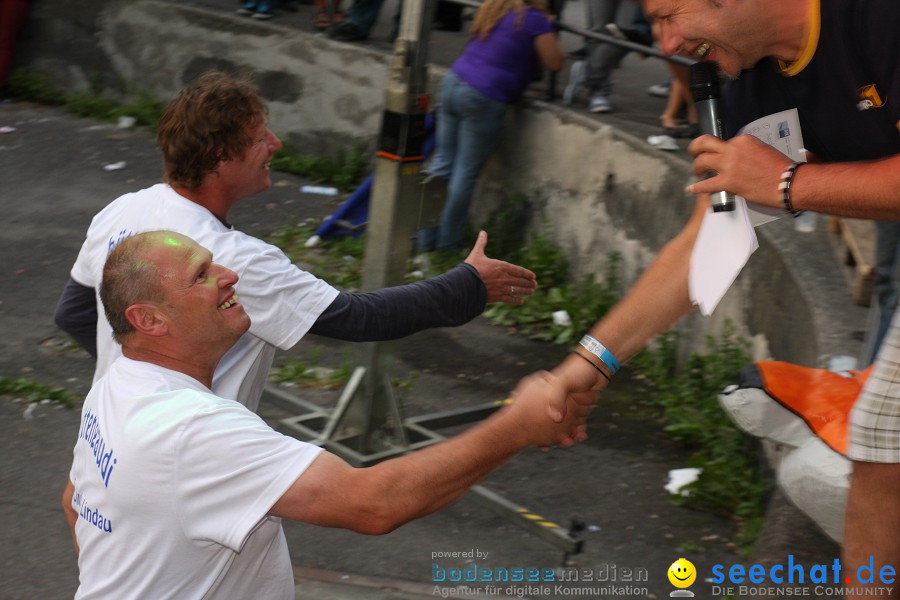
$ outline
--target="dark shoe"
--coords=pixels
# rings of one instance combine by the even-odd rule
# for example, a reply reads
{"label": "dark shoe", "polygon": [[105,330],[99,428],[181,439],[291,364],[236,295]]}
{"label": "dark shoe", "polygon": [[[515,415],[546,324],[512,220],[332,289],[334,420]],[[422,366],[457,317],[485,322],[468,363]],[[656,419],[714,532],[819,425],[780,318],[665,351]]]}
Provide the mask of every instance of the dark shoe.
{"label": "dark shoe", "polygon": [[587,47],[583,46],[570,52],[569,51],[569,56],[576,59],[585,59],[587,56]]}
{"label": "dark shoe", "polygon": [[359,26],[351,22],[346,21],[334,27],[328,32],[328,36],[338,41],[352,42],[365,40],[368,36],[368,32],[363,31]]}
{"label": "dark shoe", "polygon": [[664,134],[675,138],[681,139],[694,138],[699,135],[699,124],[689,124],[684,126],[674,127],[663,127]]}

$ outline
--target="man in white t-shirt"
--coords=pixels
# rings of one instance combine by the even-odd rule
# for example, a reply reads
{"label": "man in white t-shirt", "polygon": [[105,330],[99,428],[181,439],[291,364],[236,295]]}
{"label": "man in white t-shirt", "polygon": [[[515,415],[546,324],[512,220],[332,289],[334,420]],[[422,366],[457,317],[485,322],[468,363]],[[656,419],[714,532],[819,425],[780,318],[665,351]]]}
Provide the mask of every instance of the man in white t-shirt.
{"label": "man in white t-shirt", "polygon": [[160,122],[157,138],[164,156],[165,182],[118,198],[94,217],[55,313],[55,322],[97,358],[96,382],[120,353],[100,309],[99,286],[103,265],[109,252],[121,241],[139,232],[165,229],[181,232],[211,250],[220,262],[239,274],[241,300],[252,320],[251,330],[224,356],[215,375],[212,390],[256,410],[276,349],[293,347],[307,332],[348,341],[374,341],[396,339],[427,328],[462,325],[481,313],[488,302],[519,303],[537,287],[532,271],[484,255],[487,236],[483,231],[465,262],[444,274],[425,281],[363,293],[344,293],[299,268],[278,248],[234,229],[227,221],[228,212],[238,201],[271,187],[269,164],[282,143],[268,128],[266,108],[251,83],[220,73],[208,73],[183,90],[168,106]]}
{"label": "man in white t-shirt", "polygon": [[549,416],[546,400],[515,401],[459,436],[423,450],[367,468],[356,469],[322,449],[275,432],[246,407],[210,392],[216,363],[250,326],[250,318],[235,296],[236,273],[211,261],[213,254],[189,238],[170,231],[139,233],[118,245],[105,264],[101,291],[103,306],[122,353],[86,397],[63,506],[72,531],[81,574],[76,599],[251,598],[294,599],[292,569],[280,518],[374,534],[386,533],[404,523],[448,505],[497,466],[526,447],[564,445],[581,440],[590,403],[569,402],[567,421],[557,425]]}

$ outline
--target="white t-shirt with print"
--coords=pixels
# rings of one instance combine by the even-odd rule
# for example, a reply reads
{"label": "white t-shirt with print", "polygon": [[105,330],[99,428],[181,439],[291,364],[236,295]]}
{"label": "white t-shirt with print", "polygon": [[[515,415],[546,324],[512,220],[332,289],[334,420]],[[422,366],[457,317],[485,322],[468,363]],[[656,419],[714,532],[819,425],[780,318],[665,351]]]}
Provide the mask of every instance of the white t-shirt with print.
{"label": "white t-shirt with print", "polygon": [[250,410],[234,401],[219,398],[190,376],[155,365],[120,357],[86,397],[70,475],[75,488],[72,507],[79,513],[75,530],[80,551],[78,599],[214,599],[257,598],[293,600],[295,591],[289,555],[280,519],[266,516],[270,508],[317,457],[321,449],[274,431]]}
{"label": "white t-shirt with print", "polygon": [[158,184],[149,188],[122,196],[110,204],[94,217],[70,276],[78,283],[96,289],[98,312],[97,345],[98,358],[94,381],[98,380],[121,353],[119,345],[114,341],[99,298],[102,270],[109,252],[120,242],[137,233],[154,230],[172,230],[187,236],[212,252],[214,261],[236,272],[240,279],[235,289],[252,323],[250,329],[220,361],[213,380],[213,392],[225,398],[234,399],[255,411],[277,347],[285,350],[296,344],[337,296],[338,291],[329,284],[296,267],[281,250],[256,238],[227,227],[205,208],[179,195],[168,184]]}

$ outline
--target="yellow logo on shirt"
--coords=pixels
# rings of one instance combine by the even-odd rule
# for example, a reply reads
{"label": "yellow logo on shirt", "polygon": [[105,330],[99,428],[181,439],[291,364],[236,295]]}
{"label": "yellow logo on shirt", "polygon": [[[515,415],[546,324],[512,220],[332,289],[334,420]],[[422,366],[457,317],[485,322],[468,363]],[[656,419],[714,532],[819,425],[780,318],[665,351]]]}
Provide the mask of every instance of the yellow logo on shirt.
{"label": "yellow logo on shirt", "polygon": [[861,111],[870,109],[871,108],[878,108],[884,105],[884,101],[881,97],[876,88],[875,84],[870,84],[859,89],[858,94],[860,101],[857,105],[857,109]]}

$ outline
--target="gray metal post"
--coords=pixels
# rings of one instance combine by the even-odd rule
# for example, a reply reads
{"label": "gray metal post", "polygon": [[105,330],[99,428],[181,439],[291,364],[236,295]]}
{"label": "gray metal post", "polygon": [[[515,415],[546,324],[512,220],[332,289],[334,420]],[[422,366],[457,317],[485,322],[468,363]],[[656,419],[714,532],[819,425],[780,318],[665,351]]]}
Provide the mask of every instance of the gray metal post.
{"label": "gray metal post", "polygon": [[[375,165],[375,174],[366,229],[366,247],[362,285],[365,290],[373,290],[402,283],[414,236],[418,227],[422,189],[419,180],[425,136],[425,119],[428,107],[427,47],[435,0],[404,0],[400,27],[388,73],[383,119]],[[375,454],[391,448],[409,446],[399,405],[394,396],[390,378],[392,352],[390,343],[364,343],[356,351],[356,364],[365,371],[349,383],[344,395],[349,397],[345,411],[337,411],[328,430],[331,439],[340,441],[362,455]]]}

